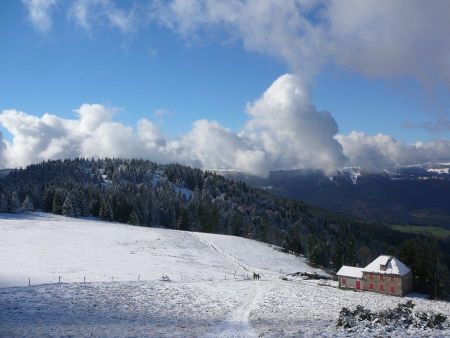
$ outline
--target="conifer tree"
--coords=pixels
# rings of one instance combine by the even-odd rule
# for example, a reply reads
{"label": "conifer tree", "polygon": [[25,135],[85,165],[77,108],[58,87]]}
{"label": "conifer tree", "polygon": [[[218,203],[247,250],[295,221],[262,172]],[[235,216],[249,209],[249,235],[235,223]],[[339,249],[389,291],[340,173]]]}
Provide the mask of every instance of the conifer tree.
{"label": "conifer tree", "polygon": [[46,212],[52,212],[53,208],[54,194],[54,189],[50,188],[45,188],[44,193],[42,199],[42,210]]}
{"label": "conifer tree", "polygon": [[0,197],[0,212],[4,213],[8,212],[8,202],[6,197],[4,193],[2,193]]}
{"label": "conifer tree", "polygon": [[129,217],[129,219],[128,224],[135,225],[140,225],[139,215],[138,214],[134,208]]}
{"label": "conifer tree", "polygon": [[67,194],[66,198],[62,206],[62,215],[69,217],[75,217],[76,215],[76,210],[73,203],[73,200],[70,194]]}
{"label": "conifer tree", "polygon": [[52,212],[57,214],[61,214],[62,212],[62,207],[64,202],[64,198],[62,195],[62,191],[58,190],[56,190],[54,195],[52,208]]}
{"label": "conifer tree", "polygon": [[22,204],[22,210],[28,212],[34,211],[34,206],[29,195],[28,194]]}
{"label": "conifer tree", "polygon": [[13,191],[12,196],[11,194],[10,206],[9,208],[12,213],[17,213],[21,212],[21,205],[16,192],[17,191]]}
{"label": "conifer tree", "polygon": [[183,209],[177,223],[177,228],[180,230],[190,230],[190,224],[189,217],[188,213],[186,209]]}
{"label": "conifer tree", "polygon": [[90,215],[97,217],[99,216],[100,208],[100,203],[97,195],[95,194],[91,194],[89,198],[88,208],[89,210]]}
{"label": "conifer tree", "polygon": [[103,199],[100,207],[99,216],[100,219],[108,221],[112,221],[113,219],[113,213],[112,209],[111,204],[108,197],[107,197]]}

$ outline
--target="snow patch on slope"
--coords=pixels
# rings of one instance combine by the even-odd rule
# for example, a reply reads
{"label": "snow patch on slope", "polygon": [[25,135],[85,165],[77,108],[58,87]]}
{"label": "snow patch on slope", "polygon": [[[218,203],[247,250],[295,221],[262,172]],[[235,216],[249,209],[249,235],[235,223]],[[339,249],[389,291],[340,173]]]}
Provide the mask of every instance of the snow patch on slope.
{"label": "snow patch on slope", "polygon": [[358,179],[361,175],[361,168],[359,167],[344,167],[346,168],[339,169],[338,173],[339,172],[346,177],[353,183],[351,184],[357,184]]}
{"label": "snow patch on slope", "polygon": [[[86,280],[90,282],[150,280],[158,280],[164,273],[174,280],[190,281],[231,278],[236,271],[238,277],[242,278],[252,271],[269,271],[272,276],[281,268],[289,273],[309,269],[305,258],[278,252],[267,244],[237,237],[211,234],[193,234],[189,232],[132,226],[122,224],[70,218],[45,213],[16,214],[0,214],[0,235],[3,244],[0,248],[0,287],[28,285],[29,277],[33,285],[58,282],[60,275],[63,282],[80,282]],[[224,245],[227,254],[215,253],[199,239],[205,239],[220,248]],[[248,255],[249,259],[239,267],[231,257],[244,257]]]}
{"label": "snow patch on slope", "polygon": [[444,174],[449,174],[450,169],[448,168],[433,168],[426,170],[431,173]]}

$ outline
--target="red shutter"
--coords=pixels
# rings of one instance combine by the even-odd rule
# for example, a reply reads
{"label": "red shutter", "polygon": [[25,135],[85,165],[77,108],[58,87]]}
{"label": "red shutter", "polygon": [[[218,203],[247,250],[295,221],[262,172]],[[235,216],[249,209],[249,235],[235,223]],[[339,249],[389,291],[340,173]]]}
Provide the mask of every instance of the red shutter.
{"label": "red shutter", "polygon": [[395,293],[395,287],[393,286],[390,287],[390,292],[393,293]]}
{"label": "red shutter", "polygon": [[369,289],[373,289],[374,288],[373,283],[370,283],[369,285]]}
{"label": "red shutter", "polygon": [[379,287],[380,291],[384,291],[384,285],[380,284],[382,285],[379,285]]}
{"label": "red shutter", "polygon": [[346,284],[346,279],[344,278],[342,278],[342,284]]}

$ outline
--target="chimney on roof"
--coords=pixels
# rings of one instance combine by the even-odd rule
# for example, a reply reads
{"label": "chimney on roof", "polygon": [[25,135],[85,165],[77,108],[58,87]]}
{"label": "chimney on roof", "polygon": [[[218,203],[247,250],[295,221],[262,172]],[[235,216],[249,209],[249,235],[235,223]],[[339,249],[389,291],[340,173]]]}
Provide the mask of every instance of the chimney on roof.
{"label": "chimney on roof", "polygon": [[393,258],[392,256],[389,256],[387,260],[385,265],[381,264],[380,265],[380,270],[382,271],[386,271],[387,266],[389,263]]}

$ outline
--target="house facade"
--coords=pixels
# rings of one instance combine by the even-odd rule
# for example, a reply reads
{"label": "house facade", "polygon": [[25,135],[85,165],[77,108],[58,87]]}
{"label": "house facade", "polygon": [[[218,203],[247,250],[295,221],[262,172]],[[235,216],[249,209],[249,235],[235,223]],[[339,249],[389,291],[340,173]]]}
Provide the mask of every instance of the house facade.
{"label": "house facade", "polygon": [[363,273],[362,268],[347,266],[343,266],[338,273],[338,280],[340,288],[345,288],[358,290],[362,290],[364,285],[363,280]]}
{"label": "house facade", "polygon": [[403,296],[412,290],[412,274],[410,269],[403,263],[394,256],[380,256],[364,268],[360,268],[348,266],[343,266],[337,273],[340,288],[344,288],[358,290],[364,290],[392,295],[399,296]]}

